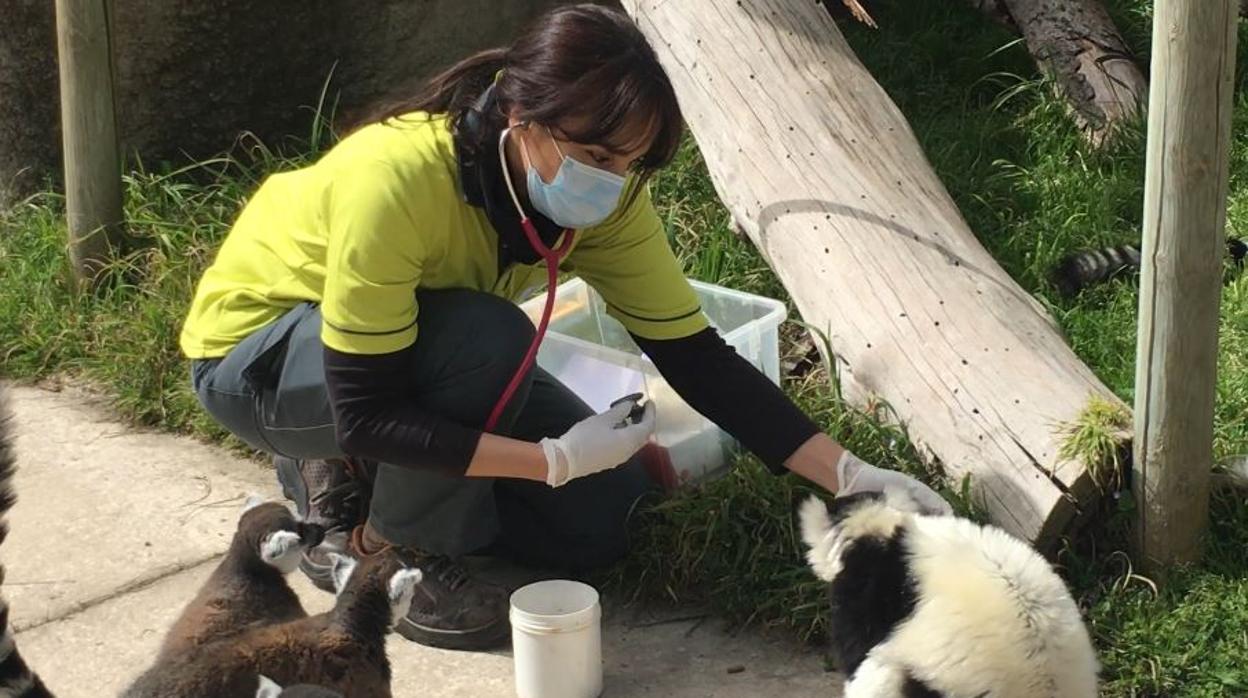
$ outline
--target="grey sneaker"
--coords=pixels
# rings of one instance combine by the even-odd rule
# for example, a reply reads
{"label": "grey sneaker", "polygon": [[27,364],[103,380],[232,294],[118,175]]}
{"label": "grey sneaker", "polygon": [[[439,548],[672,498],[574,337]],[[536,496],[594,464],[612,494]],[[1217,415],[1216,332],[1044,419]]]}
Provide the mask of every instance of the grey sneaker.
{"label": "grey sneaker", "polygon": [[405,638],[422,645],[444,649],[478,651],[492,649],[505,645],[510,636],[508,591],[502,587],[475,579],[449,557],[429,555],[410,549],[400,549],[405,566],[419,568],[424,573],[408,614],[397,622],[396,631]]}
{"label": "grey sneaker", "polygon": [[306,550],[301,558],[299,567],[318,588],[332,593],[334,589],[329,553],[351,554],[347,542],[351,531],[365,520],[368,511],[372,482],[365,468],[346,460],[298,460],[276,455],[274,462],[285,496],[294,502],[298,512],[304,521],[322,526],[326,533],[322,545]]}

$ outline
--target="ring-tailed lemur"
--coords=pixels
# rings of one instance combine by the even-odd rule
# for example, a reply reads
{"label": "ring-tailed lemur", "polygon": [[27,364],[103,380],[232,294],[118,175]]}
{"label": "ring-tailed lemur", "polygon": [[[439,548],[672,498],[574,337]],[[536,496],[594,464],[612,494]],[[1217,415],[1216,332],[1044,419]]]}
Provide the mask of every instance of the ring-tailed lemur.
{"label": "ring-tailed lemur", "polygon": [[[396,619],[406,614],[422,575],[398,550],[391,549],[358,561],[336,555],[333,578],[339,593],[334,610],[309,618],[285,580],[306,548],[320,543],[323,533],[319,527],[299,521],[283,504],[248,501],[226,556],[170,630],[154,665],[134,682],[124,695],[169,698],[201,698],[205,696],[288,695],[294,698],[339,698],[346,694],[367,698],[390,697],[390,668],[385,652],[385,637]],[[8,621],[8,603],[0,596],[0,695],[10,698],[54,698],[19,652]],[[0,382],[0,544],[8,534],[7,515],[16,500],[12,482],[17,465],[12,418],[4,385]],[[292,685],[283,692],[272,679]]]}
{"label": "ring-tailed lemur", "polygon": [[[319,543],[323,534],[320,527],[298,521],[284,505],[249,499],[228,552],[193,601],[189,603],[168,634],[161,649],[159,662],[171,656],[193,654],[196,647],[208,643],[224,641],[260,624],[285,622],[307,617],[297,598],[287,585],[283,575],[293,570],[305,548]],[[9,612],[7,601],[0,597],[0,628],[3,634],[0,644],[0,695],[9,698],[52,698],[52,693],[26,663],[18,650],[8,622]],[[17,500],[12,483],[17,467],[14,428],[5,387],[0,383],[0,544],[8,535],[7,515]],[[286,696],[334,696],[338,693],[307,693],[309,686],[288,689]],[[3,578],[3,569],[0,565],[0,582]]]}
{"label": "ring-tailed lemur", "polygon": [[186,652],[201,645],[240,634],[251,627],[300,619],[307,615],[294,592],[283,578],[295,569],[302,553],[320,543],[324,535],[322,527],[301,521],[285,506],[276,502],[264,502],[253,496],[249,497],[226,555],[167,633],[159,657],[163,658]]}
{"label": "ring-tailed lemur", "polygon": [[834,500],[830,507],[813,496],[800,509],[801,535],[808,546],[807,561],[817,576],[829,584],[831,640],[836,667],[847,677],[843,698],[1096,698],[1098,665],[1093,646],[1078,609],[1062,581],[1035,550],[1000,529],[949,516],[925,516],[903,492],[855,494]]}
{"label": "ring-tailed lemur", "polygon": [[[124,698],[198,698],[205,696],[261,695],[260,688],[272,688],[260,678],[280,684],[308,684],[360,698],[390,698],[391,673],[384,642],[395,621],[407,613],[422,573],[409,565],[401,552],[392,549],[358,560],[334,555],[334,582],[339,594],[334,608],[329,612],[289,621],[256,625],[222,640],[211,641],[178,653],[165,654],[126,690]],[[293,694],[317,695],[302,687]]]}

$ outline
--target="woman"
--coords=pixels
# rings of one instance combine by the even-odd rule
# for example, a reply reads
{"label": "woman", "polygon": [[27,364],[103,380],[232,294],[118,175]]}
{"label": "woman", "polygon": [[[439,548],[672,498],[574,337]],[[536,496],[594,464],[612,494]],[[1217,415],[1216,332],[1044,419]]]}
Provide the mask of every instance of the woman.
{"label": "woman", "polygon": [[[683,127],[673,90],[645,39],[624,14],[584,4],[553,10],[507,48],[479,53],[432,79],[414,99],[384,111],[340,142],[313,166],[269,177],[248,203],[199,285],[181,336],[199,401],[221,424],[248,443],[275,455],[281,484],[303,513],[353,535],[345,550],[359,556],[398,546],[425,572],[424,592],[397,628],[407,638],[436,647],[488,649],[508,636],[506,591],[467,575],[454,559],[483,552],[574,570],[610,563],[626,552],[626,514],[651,484],[635,454],[653,431],[654,407],[639,409],[632,398],[598,416],[543,369],[524,369],[534,341],[534,326],[512,301],[546,282],[545,260],[556,258],[594,287],[681,397],[741,441],[776,473],[792,471],[840,494],[899,485],[938,510],[948,505],[918,481],[865,464],[832,440],[710,328],[672,252],[644,184],[655,171],[673,159]],[[323,555],[309,555],[301,566],[318,585],[329,587],[330,569]]]}

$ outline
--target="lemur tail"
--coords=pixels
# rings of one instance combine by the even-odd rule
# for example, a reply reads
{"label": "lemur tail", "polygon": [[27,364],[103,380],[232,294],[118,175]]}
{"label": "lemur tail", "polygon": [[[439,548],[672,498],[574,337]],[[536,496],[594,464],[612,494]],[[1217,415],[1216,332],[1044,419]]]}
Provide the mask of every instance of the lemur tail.
{"label": "lemur tail", "polygon": [[[4,597],[0,595],[0,695],[9,698],[52,698],[53,694],[48,690],[39,677],[27,664],[17,647],[15,638],[9,625],[9,605]],[[7,515],[17,500],[13,487],[13,478],[17,469],[13,418],[9,411],[8,394],[6,388],[0,383],[0,545],[6,539],[9,530]],[[0,585],[4,579],[4,567],[0,562]]]}

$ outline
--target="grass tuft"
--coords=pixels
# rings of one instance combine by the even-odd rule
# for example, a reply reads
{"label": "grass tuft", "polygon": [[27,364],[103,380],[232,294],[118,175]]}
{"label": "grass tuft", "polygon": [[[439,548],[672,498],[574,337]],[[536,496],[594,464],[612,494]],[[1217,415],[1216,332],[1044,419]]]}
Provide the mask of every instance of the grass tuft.
{"label": "grass tuft", "polygon": [[1074,421],[1058,425],[1064,439],[1058,454],[1060,459],[1078,462],[1084,465],[1093,481],[1103,493],[1112,493],[1122,489],[1124,480],[1125,455],[1124,450],[1131,438],[1132,416],[1126,406],[1094,396]]}
{"label": "grass tuft", "polygon": [[122,415],[134,421],[222,440],[240,447],[206,416],[190,391],[188,369],[177,342],[185,312],[197,282],[247,196],[268,172],[297,166],[309,157],[310,150],[287,155],[270,149],[246,135],[229,154],[159,173],[138,169],[125,176],[125,213],[131,241],[129,250],[103,270],[98,293],[78,294],[67,262],[63,196],[41,193],[0,212],[0,319],[0,376],[31,379],[57,374],[71,375],[106,388]]}

